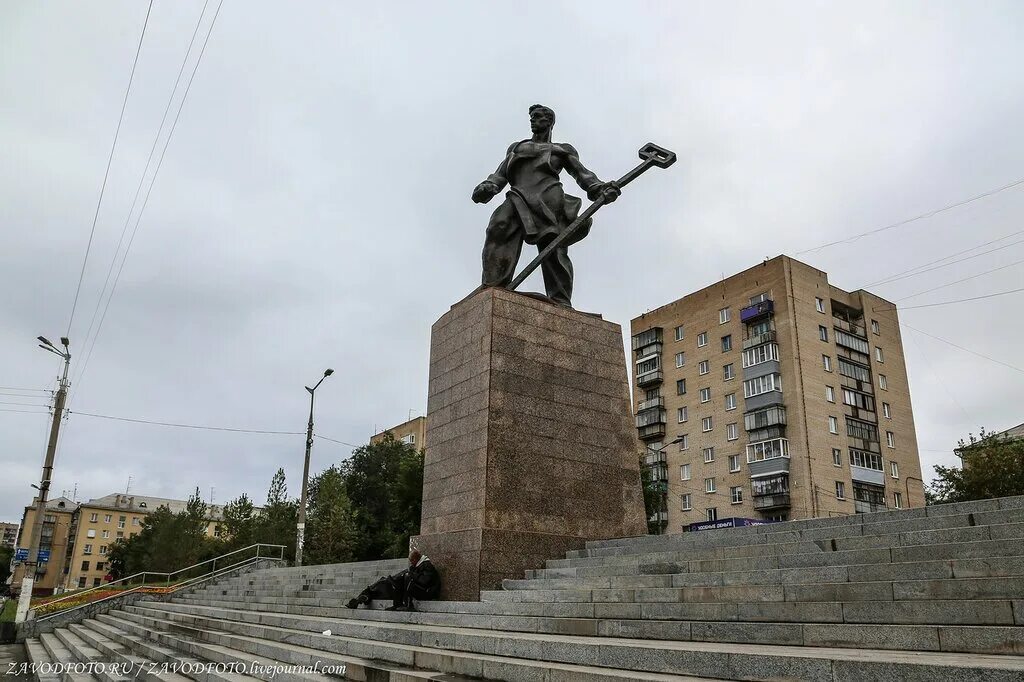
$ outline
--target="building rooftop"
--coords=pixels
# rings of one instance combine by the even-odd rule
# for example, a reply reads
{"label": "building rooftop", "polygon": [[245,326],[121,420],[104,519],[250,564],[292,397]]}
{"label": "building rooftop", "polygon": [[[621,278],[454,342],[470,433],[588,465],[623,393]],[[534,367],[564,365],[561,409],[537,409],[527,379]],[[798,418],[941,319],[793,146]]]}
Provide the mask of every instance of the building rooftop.
{"label": "building rooftop", "polygon": [[[173,514],[184,510],[188,504],[186,500],[181,500],[133,494],[112,493],[105,496],[94,498],[82,503],[81,507],[97,508],[140,512],[145,513],[155,511],[162,506],[168,507]],[[223,505],[208,505],[207,518],[211,520],[219,520],[223,518]]]}

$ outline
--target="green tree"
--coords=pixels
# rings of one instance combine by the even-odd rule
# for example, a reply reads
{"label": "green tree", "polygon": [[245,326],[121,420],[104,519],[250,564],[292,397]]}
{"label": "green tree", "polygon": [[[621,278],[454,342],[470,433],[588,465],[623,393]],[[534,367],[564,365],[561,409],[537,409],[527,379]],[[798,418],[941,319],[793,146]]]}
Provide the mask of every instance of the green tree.
{"label": "green tree", "polygon": [[645,509],[645,516],[647,520],[647,534],[659,534],[661,522],[649,520],[658,512],[662,510],[663,491],[668,484],[655,481],[651,467],[645,465],[644,457],[640,457],[640,470]]}
{"label": "green tree", "polygon": [[344,477],[346,490],[353,509],[359,540],[356,560],[372,560],[401,557],[407,555],[410,536],[418,534],[422,506],[423,452],[408,444],[395,440],[390,433],[382,441],[358,447],[341,466],[340,471]]}
{"label": "green tree", "polygon": [[7,547],[0,547],[0,585],[5,584],[11,574],[10,567],[14,552],[13,548]]}
{"label": "green tree", "polygon": [[254,541],[263,543],[285,545],[285,559],[294,560],[298,502],[288,498],[284,468],[279,468],[272,479],[265,506],[254,525]]}
{"label": "green tree", "polygon": [[358,534],[351,504],[346,491],[345,479],[338,467],[332,466],[314,478],[309,485],[309,506],[306,523],[304,564],[342,563],[355,560]]}
{"label": "green tree", "polygon": [[224,550],[228,551],[249,546],[261,540],[256,538],[256,532],[259,521],[258,515],[254,506],[248,495],[244,493],[237,498],[227,503],[223,510],[223,520],[225,539],[223,546]]}
{"label": "green tree", "polygon": [[958,449],[963,461],[963,467],[951,467],[935,466],[936,477],[931,484],[928,498],[931,503],[957,502],[1020,495],[1024,495],[1024,438],[1009,438],[999,433],[986,432],[983,428],[979,435],[969,434],[967,441],[960,440]]}

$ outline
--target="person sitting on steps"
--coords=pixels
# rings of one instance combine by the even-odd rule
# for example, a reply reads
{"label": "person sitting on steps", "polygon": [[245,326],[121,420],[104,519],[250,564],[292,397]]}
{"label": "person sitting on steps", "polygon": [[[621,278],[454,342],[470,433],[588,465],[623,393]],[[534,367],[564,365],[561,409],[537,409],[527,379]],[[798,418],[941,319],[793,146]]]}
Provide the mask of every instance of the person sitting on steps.
{"label": "person sitting on steps", "polygon": [[393,604],[385,610],[394,611],[416,611],[413,599],[420,601],[437,599],[440,592],[440,577],[431,560],[414,547],[409,554],[409,568],[394,575],[381,578],[362,591],[356,598],[350,599],[346,606],[350,609],[356,609],[361,604],[371,608],[374,600],[392,599]]}

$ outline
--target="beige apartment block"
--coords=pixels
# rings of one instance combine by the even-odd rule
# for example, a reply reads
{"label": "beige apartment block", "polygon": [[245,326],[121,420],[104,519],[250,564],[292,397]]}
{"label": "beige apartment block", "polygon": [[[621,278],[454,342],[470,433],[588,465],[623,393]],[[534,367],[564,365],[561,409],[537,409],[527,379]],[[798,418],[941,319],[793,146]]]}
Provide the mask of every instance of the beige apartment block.
{"label": "beige apartment block", "polygon": [[19,526],[15,523],[0,523],[0,547],[14,548],[18,535]]}
{"label": "beige apartment block", "polygon": [[370,442],[371,444],[379,442],[384,439],[386,433],[392,433],[395,439],[405,443],[413,445],[418,449],[424,449],[426,446],[426,418],[421,416],[380,432],[371,437]]}
{"label": "beige apartment block", "polygon": [[896,306],[864,290],[848,292],[831,285],[825,272],[781,255],[631,320],[636,427],[646,445],[645,462],[663,492],[662,508],[652,519],[667,533],[683,532],[693,523],[733,518],[779,520],[834,516],[924,505],[923,481]]}
{"label": "beige apartment block", "polygon": [[[62,584],[66,590],[101,586],[110,571],[108,556],[111,545],[119,539],[131,537],[141,532],[145,517],[162,506],[168,507],[173,514],[186,509],[187,501],[139,495],[113,493],[80,504],[74,514],[74,518],[69,530],[69,548],[64,566],[64,578]],[[223,510],[219,505],[208,506],[207,536],[220,537],[222,528]]]}
{"label": "beige apartment block", "polygon": [[[40,541],[40,550],[50,550],[49,561],[38,564],[33,589],[34,594],[51,594],[63,582],[63,567],[67,559],[69,531],[73,522],[73,516],[78,504],[64,496],[47,500]],[[33,527],[36,517],[37,500],[25,508],[18,532],[19,547],[28,548]],[[11,585],[14,592],[20,591],[21,582],[25,575],[26,565],[18,562],[14,567]]]}

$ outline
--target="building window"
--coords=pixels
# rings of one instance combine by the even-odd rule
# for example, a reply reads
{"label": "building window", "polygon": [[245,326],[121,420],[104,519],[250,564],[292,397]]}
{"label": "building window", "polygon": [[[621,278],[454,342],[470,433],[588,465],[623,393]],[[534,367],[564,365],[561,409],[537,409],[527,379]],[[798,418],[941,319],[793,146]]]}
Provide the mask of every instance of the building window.
{"label": "building window", "polygon": [[876,346],[875,349],[875,357],[876,361],[880,363],[884,363],[883,353],[881,348]]}
{"label": "building window", "polygon": [[750,305],[755,305],[762,302],[769,300],[769,296],[768,292],[765,292],[752,297],[748,300]]}
{"label": "building window", "polygon": [[147,508],[147,503],[144,501],[139,503],[139,507],[143,509]]}
{"label": "building window", "polygon": [[789,458],[788,439],[782,438],[777,438],[749,444],[746,447],[748,463],[773,459],[781,457]]}
{"label": "building window", "polygon": [[683,325],[675,326],[675,341],[680,341],[684,339],[684,329]]}
{"label": "building window", "polygon": [[833,464],[838,467],[842,467],[842,453],[841,449],[833,448],[832,451]]}
{"label": "building window", "polygon": [[709,463],[713,462],[715,458],[714,453],[714,447],[703,448],[703,455],[705,463]]}
{"label": "building window", "polygon": [[701,403],[706,403],[710,402],[711,396],[711,391],[710,387],[700,388],[699,395]]}
{"label": "building window", "polygon": [[677,352],[675,355],[675,363],[677,368],[682,368],[685,364],[685,352]]}
{"label": "building window", "polygon": [[879,374],[878,377],[879,388],[882,390],[887,390],[887,380],[885,375]]}
{"label": "building window", "polygon": [[90,522],[95,523],[98,521],[98,514],[96,513],[91,513],[90,516]]}
{"label": "building window", "polygon": [[139,526],[141,525],[139,517],[133,517],[132,520],[132,525]]}
{"label": "building window", "polygon": [[101,577],[97,577],[93,579],[93,587],[99,587],[101,584]]}
{"label": "building window", "polygon": [[110,523],[112,520],[112,515],[108,514],[104,516],[104,522],[106,523]]}
{"label": "building window", "polygon": [[90,569],[90,562],[87,560],[83,560],[81,566],[81,570],[84,571],[89,571]]}
{"label": "building window", "polygon": [[83,554],[87,555],[91,555],[93,546],[92,544],[85,544],[83,548]]}
{"label": "building window", "polygon": [[697,338],[697,347],[703,347],[707,346],[708,341],[707,332],[701,332]]}
{"label": "building window", "polygon": [[685,423],[688,419],[688,408],[686,406],[677,408],[677,423]]}
{"label": "building window", "polygon": [[822,355],[822,359],[823,367],[826,372],[832,372],[832,365],[830,356],[826,355]]}
{"label": "building window", "polygon": [[883,405],[883,413],[884,417],[889,418],[891,418],[891,409],[889,404],[883,402],[882,407]]}
{"label": "building window", "polygon": [[731,335],[726,335],[721,338],[721,344],[722,352],[728,352],[732,350]]}
{"label": "building window", "polygon": [[116,534],[116,538],[123,538],[124,536],[124,532],[122,531],[117,531]]}
{"label": "building window", "polygon": [[96,571],[100,571],[104,570],[105,564],[104,562],[97,562],[96,565]]}
{"label": "building window", "polygon": [[730,321],[731,315],[729,306],[719,310],[719,316],[720,324],[724,324]]}
{"label": "building window", "polygon": [[740,504],[743,500],[743,490],[742,486],[734,486],[730,488],[731,496],[731,504]]}
{"label": "building window", "polygon": [[682,395],[686,394],[686,379],[678,379],[676,382],[677,395]]}
{"label": "building window", "polygon": [[106,539],[110,537],[110,531],[108,530],[103,530],[102,533],[102,538]]}
{"label": "building window", "polygon": [[706,515],[707,521],[717,521],[718,517],[717,508],[708,508],[706,511]]}
{"label": "building window", "polygon": [[702,419],[702,432],[709,432],[713,430],[713,419],[710,415]]}
{"label": "building window", "polygon": [[700,375],[705,375],[709,373],[709,361],[705,360],[699,363],[698,370]]}
{"label": "building window", "polygon": [[887,430],[886,435],[886,440],[888,448],[895,448],[895,437],[893,432]]}
{"label": "building window", "polygon": [[779,359],[778,354],[778,346],[774,343],[767,343],[743,351],[742,358],[742,367],[747,368],[766,362]]}
{"label": "building window", "polygon": [[124,529],[125,527],[126,521],[126,517],[125,516],[121,516],[119,517],[118,526],[116,526],[120,529]]}
{"label": "building window", "polygon": [[415,434],[408,434],[401,438],[401,442],[407,444],[411,444],[409,445],[415,444]]}
{"label": "building window", "polygon": [[729,468],[729,472],[734,473],[740,471],[741,464],[740,463],[740,455],[730,455],[728,458]]}
{"label": "building window", "polygon": [[95,538],[96,536],[96,530],[94,529],[88,529],[86,535],[87,538]]}
{"label": "building window", "polygon": [[850,457],[851,465],[873,470],[881,472],[884,471],[883,458],[878,454],[850,448]]}
{"label": "building window", "polygon": [[819,325],[819,337],[821,341],[826,342],[828,341],[828,331],[827,327]]}
{"label": "building window", "polygon": [[893,503],[895,508],[898,509],[902,508],[902,496],[900,492],[893,492]]}
{"label": "building window", "polygon": [[734,365],[732,362],[723,366],[723,375],[724,381],[728,381],[735,378]]}
{"label": "building window", "polygon": [[686,481],[691,480],[691,464],[687,463],[680,466],[680,472],[681,480]]}
{"label": "building window", "polygon": [[731,423],[727,425],[726,430],[727,436],[727,440],[738,440],[738,423]]}
{"label": "building window", "polygon": [[899,479],[899,474],[898,463],[894,461],[890,461],[890,469],[891,477],[895,479]]}
{"label": "building window", "polygon": [[79,578],[78,584],[78,588],[85,588],[86,586],[86,582],[87,578],[83,576]]}
{"label": "building window", "polygon": [[679,436],[679,450],[684,451],[689,448],[688,441],[688,434],[683,434]]}
{"label": "building window", "polygon": [[834,403],[835,401],[835,397],[834,388],[831,386],[825,386],[826,391],[825,392],[827,401]]}
{"label": "building window", "polygon": [[835,481],[835,491],[837,499],[845,499],[845,483],[840,481]]}
{"label": "building window", "polygon": [[871,329],[874,335],[879,335],[880,333],[879,323],[875,320],[871,320]]}
{"label": "building window", "polygon": [[781,378],[781,374],[770,374],[757,377],[743,381],[745,399],[773,391],[782,391]]}
{"label": "building window", "polygon": [[878,429],[874,424],[854,419],[846,418],[848,436],[875,443],[878,443]]}
{"label": "building window", "polygon": [[838,434],[838,422],[837,418],[833,416],[829,416],[828,419],[829,431],[833,434]]}
{"label": "building window", "polygon": [[681,495],[681,511],[688,511],[692,510],[692,498],[690,493],[686,493]]}
{"label": "building window", "polygon": [[725,396],[725,408],[727,411],[736,409],[737,404],[736,399],[736,393],[730,393]]}
{"label": "building window", "polygon": [[715,481],[714,477],[705,478],[705,493],[712,493],[716,492]]}
{"label": "building window", "polygon": [[819,297],[815,297],[815,303],[817,312],[821,313],[825,313],[825,307],[823,299]]}
{"label": "building window", "polygon": [[100,545],[99,550],[99,554],[104,556],[107,552],[107,545]]}

